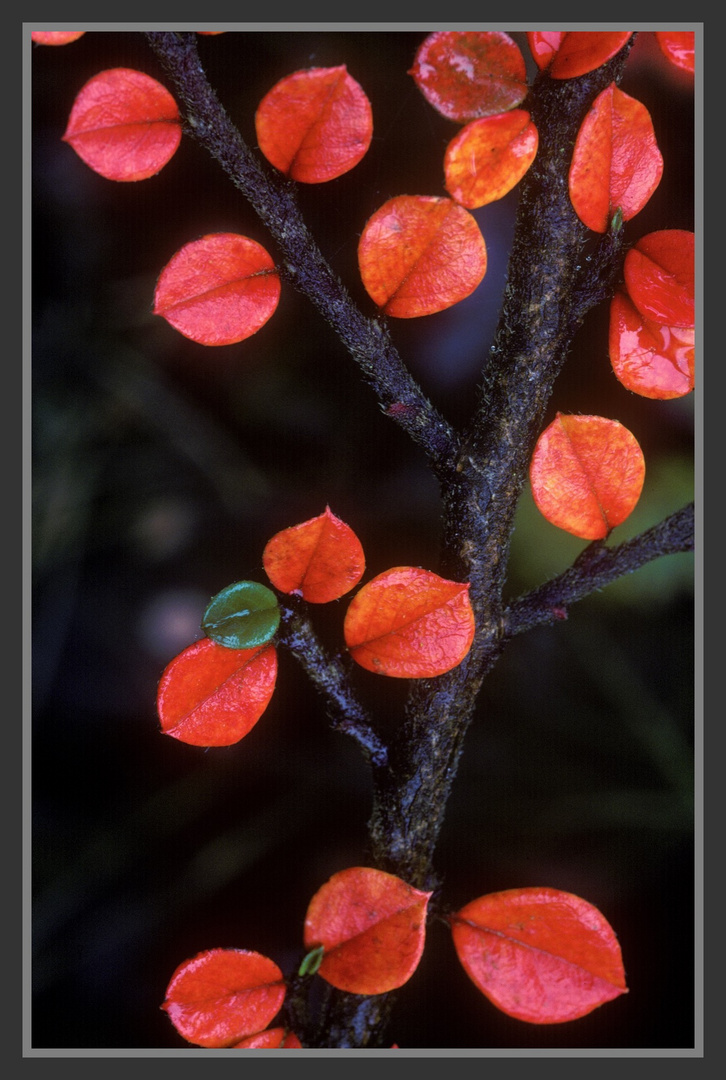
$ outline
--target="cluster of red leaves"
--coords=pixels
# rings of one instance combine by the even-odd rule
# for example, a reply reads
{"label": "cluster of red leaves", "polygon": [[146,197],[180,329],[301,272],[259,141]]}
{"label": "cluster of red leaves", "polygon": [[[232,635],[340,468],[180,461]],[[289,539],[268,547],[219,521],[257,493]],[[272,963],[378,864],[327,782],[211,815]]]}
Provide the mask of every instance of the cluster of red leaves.
{"label": "cluster of red leaves", "polygon": [[[612,928],[597,909],[577,896],[551,888],[521,888],[479,897],[447,917],[458,960],[479,990],[500,1010],[517,1019],[536,1024],[552,1024],[579,1018],[627,991],[620,948]],[[303,942],[306,952],[297,977],[318,975],[336,989],[359,995],[379,995],[403,986],[415,974],[425,947],[428,906],[432,893],[416,889],[394,875],[369,867],[352,867],[334,874],[312,897],[304,919]],[[284,1003],[288,987],[279,966],[266,956],[246,950],[214,948],[180,964],[171,978],[162,1007],[182,1037],[196,1046],[216,1048],[300,1048],[299,1037],[282,1026],[269,1027]]]}
{"label": "cluster of red leaves", "polygon": [[694,390],[695,286],[694,233],[686,230],[663,230],[642,237],[627,254],[624,263],[624,287],[612,298],[610,310],[609,352],[614,374],[627,389],[646,397],[664,400],[683,396]]}

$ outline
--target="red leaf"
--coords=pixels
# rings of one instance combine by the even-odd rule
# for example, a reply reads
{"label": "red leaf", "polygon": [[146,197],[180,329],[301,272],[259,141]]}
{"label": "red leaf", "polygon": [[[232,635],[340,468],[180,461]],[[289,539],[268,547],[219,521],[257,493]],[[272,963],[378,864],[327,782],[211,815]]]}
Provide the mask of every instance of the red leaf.
{"label": "red leaf", "polygon": [[84,85],[75,99],[63,138],[91,169],[108,179],[127,182],[145,179],[159,172],[175,153],[181,140],[181,125],[179,111],[175,100],[166,88],[145,73],[125,68],[116,68],[101,72]]}
{"label": "red leaf", "polygon": [[659,46],[664,55],[674,66],[691,73],[695,72],[695,33],[691,31],[656,31],[655,36]]}
{"label": "red leaf", "polygon": [[549,69],[550,77],[558,79],[566,79],[583,75],[597,69],[618,53],[632,35],[630,31],[571,31],[569,32],[528,32],[528,42],[535,61],[540,69]]}
{"label": "red leaf", "polygon": [[206,638],[194,643],[173,659],[163,672],[157,695],[157,709],[163,732],[186,743],[197,746],[227,746],[238,742],[252,729],[268,705],[274,690],[277,672],[277,659],[274,645],[254,649],[231,649]]}
{"label": "red leaf", "polygon": [[628,389],[645,397],[664,400],[684,396],[694,389],[694,345],[695,333],[693,329],[666,326],[644,319],[627,295],[617,292],[610,306],[609,353],[614,373],[620,382]]}
{"label": "red leaf", "polygon": [[362,280],[368,294],[384,314],[399,318],[413,318],[441,311],[468,297],[482,281],[487,269],[487,254],[485,242],[475,218],[466,210],[447,197],[399,196],[386,202],[366,223],[359,242],[358,259]]}
{"label": "red leaf", "polygon": [[596,416],[564,415],[558,412],[556,417],[539,437],[531,460],[530,477],[535,503],[545,518],[556,526],[584,539],[604,539],[614,527],[626,519],[637,504],[644,482],[645,466],[642,450],[632,433],[619,422]]}
{"label": "red leaf", "polygon": [[31,40],[37,44],[50,45],[64,45],[72,42],[84,35],[85,31],[59,31],[53,32],[33,31],[31,34]]}
{"label": "red leaf", "polygon": [[365,559],[362,546],[354,531],[327,508],[324,513],[303,523],[278,532],[267,544],[263,553],[263,566],[272,584],[283,593],[298,593],[308,602],[325,603],[339,598],[356,585],[365,571]]}
{"label": "red leaf", "polygon": [[450,142],[445,153],[444,164],[446,189],[457,202],[470,209],[478,208],[501,198],[516,186],[530,167],[536,155],[538,144],[538,132],[527,111],[516,109],[505,113],[472,121]]}
{"label": "red leaf", "polygon": [[318,973],[335,988],[357,994],[381,994],[399,987],[409,980],[418,965],[424,948],[427,905],[432,893],[419,891],[393,875],[375,869],[355,867],[334,874],[314,895],[307,910],[304,928],[304,942],[306,949],[323,946],[325,951]]}
{"label": "red leaf", "polygon": [[469,652],[475,632],[474,616],[469,598],[469,584],[450,581],[424,569],[412,567],[397,567],[380,574],[365,585],[351,601],[344,622],[344,637],[353,659],[367,670],[392,677],[409,678],[435,677],[457,666]]}
{"label": "red leaf", "polygon": [[360,85],[348,74],[345,65],[327,68],[313,68],[296,72],[279,81],[262,99],[255,116],[256,133],[260,149],[270,163],[292,179],[308,183],[320,183],[339,177],[350,170],[363,158],[371,143],[373,126],[370,102]]}
{"label": "red leaf", "polygon": [[626,288],[632,301],[646,319],[671,326],[693,328],[695,324],[694,302],[695,298],[694,232],[673,229],[655,232],[642,237],[626,255],[623,269]]}
{"label": "red leaf", "polygon": [[183,335],[201,344],[215,346],[234,344],[253,335],[269,320],[279,304],[280,281],[271,256],[259,243],[246,237],[230,233],[209,234],[186,245],[176,253],[162,271],[156,286],[153,313],[164,318]]}
{"label": "red leaf", "polygon": [[249,1037],[236,1044],[230,1048],[267,1049],[277,1049],[302,1048],[302,1044],[297,1036],[283,1027],[276,1027],[267,1029]]}
{"label": "red leaf", "polygon": [[272,960],[258,953],[244,950],[219,948],[203,951],[178,966],[168,986],[163,1008],[181,1036],[194,1045],[210,1048],[228,1047],[249,1035],[257,1033],[267,1026],[282,1006],[286,992],[282,972]]}
{"label": "red leaf", "polygon": [[450,119],[461,122],[501,113],[519,105],[527,95],[526,68],[524,58],[516,42],[506,33],[497,31],[438,31],[428,35],[417,51],[413,67],[409,71],[423,95],[438,112]]}
{"label": "red leaf", "polygon": [[627,992],[620,948],[612,928],[597,909],[577,896],[551,888],[524,888],[491,894],[472,901],[451,917],[453,943],[462,966],[479,990],[502,1011],[520,1020],[539,1024],[558,1023],[582,1017],[601,1005]]}
{"label": "red leaf", "polygon": [[657,144],[650,114],[644,105],[621,90],[612,82],[595,100],[584,120],[577,135],[569,177],[569,191],[572,205],[581,221],[593,231],[603,233],[607,231],[615,211],[620,208],[624,222],[630,220],[645,206],[660,182],[663,169],[663,160]]}

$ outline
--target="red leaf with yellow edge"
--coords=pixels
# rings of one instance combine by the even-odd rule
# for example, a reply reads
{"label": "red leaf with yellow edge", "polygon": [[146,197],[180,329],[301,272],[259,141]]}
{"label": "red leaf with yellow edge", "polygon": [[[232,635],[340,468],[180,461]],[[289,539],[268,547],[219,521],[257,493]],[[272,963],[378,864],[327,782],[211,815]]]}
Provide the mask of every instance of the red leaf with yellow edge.
{"label": "red leaf with yellow edge", "polygon": [[625,285],[632,301],[646,319],[671,326],[693,328],[695,324],[695,289],[694,232],[674,229],[655,232],[642,237],[627,253],[623,269]]}
{"label": "red leaf with yellow edge", "polygon": [[564,415],[559,413],[539,437],[530,463],[530,478],[534,500],[539,510],[550,523],[581,538],[591,540],[606,538],[612,529],[627,518],[638,502],[644,481],[645,465],[642,450],[632,433],[617,421],[597,416]]}
{"label": "red leaf with yellow edge", "polygon": [[552,888],[523,888],[489,894],[473,901],[449,918],[454,946],[462,966],[479,990],[498,1008],[514,1018],[537,1024],[559,1023],[582,1017],[601,1005],[627,992],[620,947],[611,926],[597,908],[575,895]]}
{"label": "red leaf with yellow edge", "polygon": [[695,73],[695,33],[691,31],[656,31],[655,36],[658,44],[665,57],[675,66],[690,73]]}
{"label": "red leaf with yellow edge", "polygon": [[475,634],[475,621],[469,597],[469,584],[447,580],[430,571],[414,567],[397,567],[382,573],[363,586],[350,603],[344,622],[344,637],[351,656],[361,667],[378,674],[403,678],[435,677],[457,666],[469,652]]}
{"label": "red leaf with yellow edge", "polygon": [[357,165],[369,148],[373,132],[372,112],[369,100],[362,88],[348,73],[345,64],[337,67],[308,69],[295,72],[278,82],[262,99],[255,116],[255,125],[259,148],[270,163],[293,180],[309,183],[325,182],[341,176]]}
{"label": "red leaf with yellow edge", "polygon": [[208,346],[222,346],[236,343],[253,335],[268,321],[277,308],[280,295],[280,280],[271,257],[264,247],[250,238],[230,233],[208,234],[186,245],[177,252],[162,270],[156,286],[153,313],[162,317],[187,338]]}
{"label": "red leaf with yellow edge", "polygon": [[77,40],[87,32],[83,31],[58,31],[52,32],[35,31],[31,32],[31,40],[36,44],[51,45],[64,45]]}
{"label": "red leaf with yellow edge", "polygon": [[129,68],[116,68],[103,71],[89,80],[76,96],[65,132],[62,137],[91,169],[107,179],[128,182],[149,178],[159,172],[175,153],[181,140],[181,122],[177,104],[167,89],[147,74]]}
{"label": "red leaf with yellow edge", "polygon": [[302,1048],[302,1044],[297,1036],[283,1027],[276,1027],[267,1029],[249,1037],[236,1044],[230,1048],[265,1049],[279,1049]]}
{"label": "red leaf with yellow edge", "polygon": [[231,649],[206,638],[191,644],[168,664],[162,675],[157,692],[157,710],[163,733],[194,746],[229,746],[239,741],[251,730],[267,707],[274,691],[277,672],[276,649],[271,645],[248,649]]}
{"label": "red leaf with yellow edge", "polygon": [[282,530],[270,539],[263,552],[263,566],[272,584],[282,592],[299,595],[308,602],[324,603],[338,599],[357,584],[365,571],[365,559],[362,545],[353,530],[326,507],[324,513],[301,524]]}
{"label": "red leaf with yellow edge", "polygon": [[650,114],[644,105],[612,83],[597,96],[582,124],[576,139],[569,175],[569,193],[574,210],[581,221],[593,231],[603,233],[607,231],[616,210],[620,210],[624,221],[630,220],[645,206],[660,183],[663,170],[663,159],[657,144]]}
{"label": "red leaf with yellow edge", "polygon": [[322,946],[325,954],[317,973],[337,989],[358,994],[380,994],[398,988],[409,980],[419,963],[424,947],[427,906],[431,893],[418,890],[393,875],[372,868],[354,867],[336,873],[314,895],[307,909],[304,927],[304,944],[307,949]]}
{"label": "red leaf with yellow edge", "polygon": [[387,201],[366,223],[359,241],[358,260],[362,280],[368,294],[384,314],[399,318],[413,318],[435,313],[452,306],[469,296],[481,282],[486,273],[487,255],[485,242],[475,218],[450,198],[426,196],[397,196]]}
{"label": "red leaf with yellow edge", "polygon": [[272,960],[259,953],[245,950],[218,948],[204,951],[179,965],[168,986],[162,1007],[181,1036],[194,1045],[209,1048],[229,1047],[245,1037],[258,1033],[270,1023],[282,1006],[286,993],[282,972]]}
{"label": "red leaf with yellow edge", "polygon": [[583,75],[596,69],[615,56],[631,37],[633,32],[625,31],[567,31],[563,32],[527,32],[528,42],[534,59],[541,71],[547,69],[551,78],[566,79]]}
{"label": "red leaf with yellow edge", "polygon": [[472,121],[449,143],[444,157],[445,188],[455,201],[470,209],[478,208],[501,198],[516,186],[532,164],[538,148],[538,132],[527,111],[516,109],[505,113]]}
{"label": "red leaf with yellow edge", "polygon": [[429,34],[417,51],[413,66],[409,71],[423,95],[436,110],[447,118],[460,122],[497,114],[515,107],[523,101],[528,91],[525,60],[518,45],[508,34],[498,31],[437,31]]}
{"label": "red leaf with yellow edge", "polygon": [[613,371],[620,382],[628,389],[644,397],[663,400],[681,397],[692,391],[694,386],[694,329],[662,325],[643,318],[628,296],[617,292],[610,304],[609,353]]}

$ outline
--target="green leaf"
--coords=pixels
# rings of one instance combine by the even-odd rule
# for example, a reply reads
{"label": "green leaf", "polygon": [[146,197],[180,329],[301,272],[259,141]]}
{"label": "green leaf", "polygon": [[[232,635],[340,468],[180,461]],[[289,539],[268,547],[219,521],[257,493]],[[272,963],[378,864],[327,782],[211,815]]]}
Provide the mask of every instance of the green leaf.
{"label": "green leaf", "polygon": [[266,644],[274,635],[280,622],[280,608],[273,592],[257,582],[241,581],[228,586],[212,598],[203,615],[202,628],[207,636],[218,644],[232,649],[244,649]]}

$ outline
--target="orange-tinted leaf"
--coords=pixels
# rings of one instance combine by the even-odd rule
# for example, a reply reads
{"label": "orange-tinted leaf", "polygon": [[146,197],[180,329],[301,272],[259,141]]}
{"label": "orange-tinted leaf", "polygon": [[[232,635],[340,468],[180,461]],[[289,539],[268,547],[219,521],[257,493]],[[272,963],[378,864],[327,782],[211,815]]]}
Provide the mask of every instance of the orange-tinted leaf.
{"label": "orange-tinted leaf", "polygon": [[168,986],[163,1008],[181,1036],[194,1045],[210,1048],[228,1047],[249,1035],[258,1033],[268,1025],[282,1006],[286,992],[282,972],[272,960],[258,953],[244,950],[219,948],[203,951],[178,966]]}
{"label": "orange-tinted leaf", "polygon": [[324,603],[337,599],[358,583],[365,569],[365,559],[362,546],[354,531],[327,508],[324,513],[303,523],[278,532],[267,544],[263,553],[263,566],[272,584],[282,592],[300,594],[307,602]]}
{"label": "orange-tinted leaf", "polygon": [[614,932],[600,911],[577,896],[551,888],[524,888],[486,895],[466,905],[450,918],[453,941],[460,962],[478,989],[495,1005],[510,1016],[532,1023],[544,1024],[564,1022],[584,1016],[599,1006],[627,992],[620,947]]}
{"label": "orange-tinted leaf", "polygon": [[438,112],[450,119],[461,122],[501,113],[519,105],[527,95],[526,68],[524,58],[516,42],[506,33],[498,31],[437,31],[428,35],[417,51],[413,66],[409,71],[423,95]]}
{"label": "orange-tinted leaf", "polygon": [[297,1036],[283,1027],[274,1027],[265,1030],[249,1037],[236,1044],[231,1048],[266,1049],[277,1049],[302,1048],[302,1044]]}
{"label": "orange-tinted leaf", "polygon": [[626,255],[623,269],[626,288],[632,301],[646,319],[671,326],[694,328],[694,297],[694,233],[686,230],[663,230],[643,236]]}
{"label": "orange-tinted leaf", "polygon": [[656,31],[655,35],[659,46],[666,58],[674,65],[690,73],[695,73],[695,33],[691,31]]}
{"label": "orange-tinted leaf", "polygon": [[263,98],[256,112],[255,125],[259,147],[270,163],[292,179],[308,183],[320,183],[336,178],[352,169],[364,156],[371,143],[373,126],[370,102],[360,85],[348,74],[345,65],[328,68],[313,68],[296,72],[279,81]]}
{"label": "orange-tinted leaf", "polygon": [[530,477],[535,503],[545,518],[553,524],[583,539],[604,539],[614,527],[626,519],[637,504],[644,483],[645,465],[642,450],[632,433],[619,422],[598,416],[558,415],[539,437],[530,463]]}
{"label": "orange-tinted leaf", "polygon": [[142,180],[157,174],[176,152],[181,139],[181,125],[178,107],[170,92],[156,80],[142,72],[126,68],[116,68],[103,71],[88,81],[81,89],[74,102],[65,133],[62,137],[91,169],[108,179],[125,182]]}
{"label": "orange-tinted leaf", "polygon": [[603,233],[607,231],[615,211],[620,208],[624,222],[630,220],[645,206],[660,182],[663,169],[663,160],[657,144],[650,114],[644,105],[611,83],[595,100],[584,120],[577,135],[569,177],[569,191],[572,205],[581,221],[593,231]]}
{"label": "orange-tinted leaf", "polygon": [[252,239],[235,234],[221,233],[207,235],[186,245],[176,253],[162,271],[156,286],[153,313],[163,317],[183,335],[201,344],[215,346],[234,344],[253,335],[269,320],[278,305],[280,293],[280,280],[271,257],[264,247]]}
{"label": "orange-tinted leaf", "polygon": [[610,304],[609,353],[614,374],[626,388],[645,397],[664,400],[684,396],[694,389],[694,347],[695,331],[690,328],[669,327],[644,319],[627,295],[617,292]]}
{"label": "orange-tinted leaf", "polygon": [[163,732],[186,743],[197,746],[227,746],[236,743],[252,729],[268,705],[274,690],[277,672],[276,649],[271,645],[248,649],[231,649],[206,638],[192,644],[171,661],[162,674],[157,695],[157,710]]}
{"label": "orange-tinted leaf", "polygon": [[536,155],[538,144],[538,132],[527,111],[516,109],[494,116],[475,120],[466,125],[448,145],[444,158],[445,186],[452,198],[469,209],[478,208],[501,198],[516,186],[528,170]]}
{"label": "orange-tinted leaf", "polygon": [[59,31],[53,32],[33,31],[31,34],[31,40],[37,44],[50,45],[64,45],[72,42],[84,35],[85,31]]}
{"label": "orange-tinted leaf", "polygon": [[592,71],[601,66],[613,57],[625,44],[632,35],[630,31],[567,31],[565,32],[527,32],[528,42],[535,61],[541,70],[548,69],[551,77],[558,79],[566,79],[582,75]]}
{"label": "orange-tinted leaf", "polygon": [[344,622],[345,641],[354,660],[367,670],[392,677],[409,678],[435,677],[457,666],[469,652],[475,632],[475,621],[469,597],[469,584],[450,581],[424,569],[412,567],[397,567],[380,574],[361,588],[349,605]]}
{"label": "orange-tinted leaf", "polygon": [[422,196],[397,196],[388,201],[370,217],[364,228],[358,245],[358,261],[362,280],[368,294],[384,314],[399,318],[414,318],[444,310],[469,296],[485,277],[487,265],[486,245],[476,220],[469,212],[449,198]]}
{"label": "orange-tinted leaf", "polygon": [[322,945],[325,951],[318,973],[328,982],[339,989],[358,994],[380,994],[399,987],[409,980],[419,963],[424,948],[427,905],[432,893],[419,891],[393,875],[372,868],[354,867],[334,874],[315,894],[309,904],[304,924],[304,942],[307,949]]}

